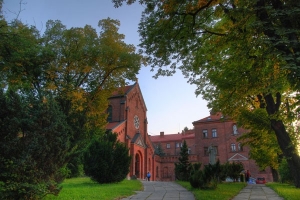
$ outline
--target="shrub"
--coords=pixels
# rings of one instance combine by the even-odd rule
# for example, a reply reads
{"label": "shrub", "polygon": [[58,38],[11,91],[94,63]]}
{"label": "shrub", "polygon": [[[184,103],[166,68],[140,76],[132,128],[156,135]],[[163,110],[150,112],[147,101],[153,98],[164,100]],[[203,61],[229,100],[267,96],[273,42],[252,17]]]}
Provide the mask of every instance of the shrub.
{"label": "shrub", "polygon": [[8,91],[5,95],[1,90],[0,95],[0,182],[4,183],[0,189],[0,197],[3,199],[39,199],[48,193],[57,194],[61,189],[57,186],[64,178],[64,173],[60,169],[64,166],[66,158],[66,153],[69,148],[69,129],[64,116],[61,112],[58,106],[53,99],[49,97],[45,103],[30,94],[22,96],[16,92]]}
{"label": "shrub", "polygon": [[84,170],[86,175],[91,177],[91,179],[100,183],[108,183],[119,182],[126,178],[126,176],[129,172],[129,167],[131,159],[129,155],[129,150],[124,144],[117,141],[117,134],[109,132],[102,137],[92,141],[84,154]]}
{"label": "shrub", "polygon": [[280,163],[278,171],[279,171],[280,178],[280,182],[283,183],[293,183],[293,177],[290,171],[290,169],[287,162],[286,158],[285,158],[283,159],[282,159],[281,163]]}
{"label": "shrub", "polygon": [[217,161],[217,163],[213,165],[210,164],[203,167],[205,168],[201,171],[200,169],[201,165],[200,163],[196,163],[191,166],[191,173],[189,181],[190,181],[191,186],[195,188],[208,189],[213,189],[217,188],[218,178],[219,180],[219,175],[221,170],[219,161]]}

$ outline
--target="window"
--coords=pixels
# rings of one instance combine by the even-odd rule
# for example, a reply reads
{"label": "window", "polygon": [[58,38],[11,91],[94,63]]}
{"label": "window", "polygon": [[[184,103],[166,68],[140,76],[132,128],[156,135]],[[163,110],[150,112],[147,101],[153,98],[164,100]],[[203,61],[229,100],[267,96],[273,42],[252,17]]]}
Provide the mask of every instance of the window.
{"label": "window", "polygon": [[166,148],[170,148],[170,144],[168,144],[170,143],[166,144]]}
{"label": "window", "polygon": [[217,137],[217,129],[212,129],[212,136],[213,138]]}
{"label": "window", "polygon": [[234,135],[238,134],[237,126],[234,124],[233,127],[233,133]]}
{"label": "window", "polygon": [[188,148],[188,154],[191,154],[191,148]]}
{"label": "window", "polygon": [[207,138],[208,136],[208,132],[205,128],[203,131],[203,138]]}
{"label": "window", "polygon": [[180,143],[176,143],[176,148],[179,148],[180,147]]}
{"label": "window", "polygon": [[243,151],[243,148],[240,142],[238,145],[238,149],[239,151]]}
{"label": "window", "polygon": [[231,151],[234,151],[232,152],[236,151],[236,146],[233,142],[231,145]]}
{"label": "window", "polygon": [[108,113],[107,120],[108,122],[112,122],[112,107],[110,104],[107,109],[107,115]]}

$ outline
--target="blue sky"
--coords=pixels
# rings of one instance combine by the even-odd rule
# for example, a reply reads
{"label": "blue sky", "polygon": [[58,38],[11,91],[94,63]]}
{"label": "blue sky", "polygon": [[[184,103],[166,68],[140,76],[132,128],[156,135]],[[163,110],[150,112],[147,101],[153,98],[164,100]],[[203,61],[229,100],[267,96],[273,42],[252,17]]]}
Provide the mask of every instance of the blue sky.
{"label": "blue sky", "polygon": [[[162,130],[167,134],[173,134],[181,131],[184,127],[193,128],[192,122],[196,121],[209,115],[209,111],[207,107],[207,102],[202,99],[201,96],[196,97],[194,92],[196,87],[187,83],[187,79],[184,79],[180,71],[171,77],[161,77],[157,79],[151,78],[155,73],[150,71],[150,67],[143,66],[138,76],[138,80],[147,107],[148,127],[148,133],[151,135],[158,135]],[[42,33],[45,29],[46,21],[50,19],[55,20],[61,20],[64,25],[68,28],[75,27],[82,27],[87,24],[99,30],[97,25],[99,20],[109,17],[113,19],[118,19],[121,24],[119,32],[125,35],[125,43],[137,46],[139,43],[138,25],[143,8],[140,4],[136,4],[129,6],[125,5],[120,8],[114,8],[110,0],[23,0],[19,17],[23,22],[31,25],[35,25]],[[17,14],[20,9],[20,0],[4,0],[3,11],[4,16],[8,19],[16,18]]]}

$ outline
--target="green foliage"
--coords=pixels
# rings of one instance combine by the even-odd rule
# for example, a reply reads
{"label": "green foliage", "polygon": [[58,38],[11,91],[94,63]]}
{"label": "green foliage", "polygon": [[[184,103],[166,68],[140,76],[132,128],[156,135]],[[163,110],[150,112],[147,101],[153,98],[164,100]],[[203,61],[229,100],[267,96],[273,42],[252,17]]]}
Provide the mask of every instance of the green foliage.
{"label": "green foliage", "polygon": [[280,182],[283,183],[293,183],[293,176],[290,169],[289,168],[286,158],[283,158],[281,162],[279,168]]}
{"label": "green foliage", "polygon": [[159,156],[164,156],[165,154],[160,143],[159,143],[155,149],[155,154]]}
{"label": "green foliage", "polygon": [[84,170],[86,175],[90,176],[92,180],[96,181],[99,183],[108,183],[119,182],[126,178],[126,176],[129,172],[129,167],[131,159],[129,155],[129,150],[124,144],[117,141],[117,134],[109,132],[99,138],[93,140],[87,149],[84,155]]}
{"label": "green foliage", "polygon": [[233,183],[225,183],[219,184],[217,188],[213,190],[207,189],[205,190],[197,188],[193,188],[189,183],[190,182],[177,181],[180,185],[184,187],[190,191],[194,194],[196,200],[208,199],[211,200],[225,200],[232,199],[247,185],[244,183],[237,182]]}
{"label": "green foliage", "polygon": [[54,199],[60,200],[79,199],[99,199],[104,200],[121,199],[135,194],[135,191],[139,191],[143,189],[141,181],[131,180],[124,180],[118,183],[102,184],[97,184],[88,177],[82,177],[76,178],[67,179],[61,184],[62,190],[58,196],[48,195],[43,199],[47,200]]}
{"label": "green foliage", "polygon": [[57,185],[64,179],[64,174],[60,170],[64,165],[67,153],[69,149],[69,128],[64,117],[55,101],[50,96],[46,102],[41,101],[31,94],[23,95],[9,90],[5,94],[1,89],[0,98],[1,107],[0,112],[0,181],[4,183],[0,192],[1,197],[5,199],[39,199],[48,193],[57,194],[61,188]]}
{"label": "green foliage", "polygon": [[[255,1],[251,0],[235,1],[229,0],[203,1],[205,0],[177,1],[143,0],[139,3],[146,5],[142,15],[139,30],[143,51],[148,57],[149,64],[156,73],[155,77],[173,75],[179,68],[191,84],[197,85],[196,93],[208,101],[208,107],[236,119],[241,115],[241,108],[250,111],[254,111],[259,108],[265,109],[269,126],[275,133],[277,142],[284,156],[289,157],[288,163],[294,176],[295,185],[300,188],[300,158],[296,152],[295,139],[299,134],[293,126],[293,120],[297,120],[299,109],[300,67],[300,49],[299,45],[300,39],[300,2],[287,0],[259,0]],[[121,6],[124,0],[113,0],[116,7]],[[275,163],[273,154],[267,164]],[[126,1],[130,4],[136,0]]]}
{"label": "green foliage", "polygon": [[243,167],[241,163],[234,163],[236,162],[231,163],[227,162],[227,163],[221,165],[219,161],[219,159],[214,165],[208,164],[210,165],[205,165],[203,170],[201,170],[201,163],[195,163],[191,165],[190,176],[189,181],[191,185],[193,188],[210,189],[215,189],[217,188],[218,182],[224,181],[227,177],[229,177],[234,180],[237,181],[243,169]]}
{"label": "green foliage", "polygon": [[265,184],[272,189],[280,196],[284,199],[289,200],[298,200],[300,195],[300,190],[296,188],[295,187],[295,186],[288,184],[277,183],[273,182],[270,182]]}
{"label": "green foliage", "polygon": [[224,179],[228,177],[235,181],[237,181],[240,177],[241,173],[244,169],[242,163],[238,162],[230,162],[232,163],[226,162],[225,164],[221,165],[221,180],[226,180]]}
{"label": "green foliage", "polygon": [[238,119],[238,122],[243,125],[243,127],[251,131],[249,131],[238,138],[238,141],[242,141],[243,145],[250,145],[250,153],[249,151],[250,156],[257,164],[260,168],[262,170],[269,166],[274,169],[278,169],[279,161],[279,156],[283,155],[278,143],[274,131],[270,128],[268,116],[266,110],[261,108],[256,109],[251,111],[241,109],[241,114]]}
{"label": "green foliage", "polygon": [[219,160],[214,164],[212,166],[211,164],[205,165],[203,170],[200,169],[201,165],[201,163],[196,163],[192,165],[191,170],[190,179],[189,179],[191,186],[195,188],[206,189],[216,189],[219,179],[221,172],[221,168]]}
{"label": "green foliage", "polygon": [[180,154],[179,161],[178,163],[175,163],[175,175],[177,180],[180,180],[185,181],[189,180],[190,168],[189,158],[188,149],[187,145],[185,139],[181,148]]}
{"label": "green foliage", "polygon": [[[1,189],[1,197],[15,199],[21,198],[26,199],[39,198],[47,193],[57,194],[59,190],[57,183],[61,182],[65,176],[69,176],[69,170],[65,167],[68,161],[72,161],[69,166],[73,164],[72,175],[81,174],[80,165],[75,158],[86,146],[93,137],[103,134],[99,130],[106,125],[108,98],[116,87],[127,85],[128,80],[134,81],[142,61],[142,56],[135,52],[135,47],[124,42],[124,35],[118,33],[119,21],[110,19],[99,20],[100,35],[89,24],[82,28],[68,28],[59,21],[49,20],[46,25],[46,29],[43,35],[33,26],[26,25],[17,20],[8,23],[0,14],[0,90],[14,91],[6,96],[1,93],[0,128],[1,132],[0,163],[0,182],[6,183]],[[121,157],[123,152],[115,152]]]}

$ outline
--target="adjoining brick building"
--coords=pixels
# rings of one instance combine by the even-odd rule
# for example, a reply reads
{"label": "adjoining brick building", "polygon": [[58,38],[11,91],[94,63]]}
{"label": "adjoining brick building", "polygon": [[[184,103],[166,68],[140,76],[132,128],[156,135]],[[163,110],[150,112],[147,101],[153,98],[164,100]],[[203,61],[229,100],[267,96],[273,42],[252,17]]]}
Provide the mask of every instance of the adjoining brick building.
{"label": "adjoining brick building", "polygon": [[[241,162],[243,165],[245,170],[249,170],[252,177],[265,177],[268,182],[273,180],[271,172],[269,168],[261,172],[253,159],[249,159],[249,147],[246,146],[242,147],[241,143],[236,141],[238,137],[247,132],[247,131],[242,128],[238,127],[234,121],[224,116],[220,113],[216,113],[202,119],[193,122],[194,128],[185,132],[174,134],[166,135],[162,132],[157,136],[151,136],[151,140],[156,148],[160,147],[165,154],[165,155],[155,161],[158,162],[157,167],[161,169],[160,173],[157,173],[157,179],[165,181],[174,181],[175,179],[174,171],[175,167],[174,163],[178,161],[180,147],[184,140],[186,141],[190,155],[189,159],[191,163],[195,162],[199,162],[203,165],[209,165],[209,158],[208,147],[213,146],[216,152],[216,159],[219,159],[221,164],[228,162]],[[168,171],[169,175],[167,177],[165,171]]]}
{"label": "adjoining brick building", "polygon": [[[175,164],[178,160],[181,146],[185,139],[188,147],[190,163],[199,162],[206,166],[209,162],[208,147],[213,146],[216,152],[216,159],[219,159],[222,164],[226,162],[241,162],[246,170],[250,171],[252,177],[265,177],[267,181],[272,181],[272,174],[269,168],[264,171],[260,171],[254,160],[249,159],[249,147],[242,147],[236,139],[247,131],[237,126],[235,122],[229,118],[224,116],[220,113],[216,113],[197,121],[192,122],[194,129],[176,134],[165,134],[162,132],[156,136],[148,136],[147,108],[137,81],[135,84],[121,88],[112,95],[109,100],[108,114],[109,112],[107,129],[117,133],[119,141],[124,142],[129,149],[132,160],[128,177],[136,176],[137,178],[144,179],[148,170],[152,175],[150,180],[163,181],[175,181]],[[162,156],[155,155],[155,149],[161,148],[164,155]]]}

